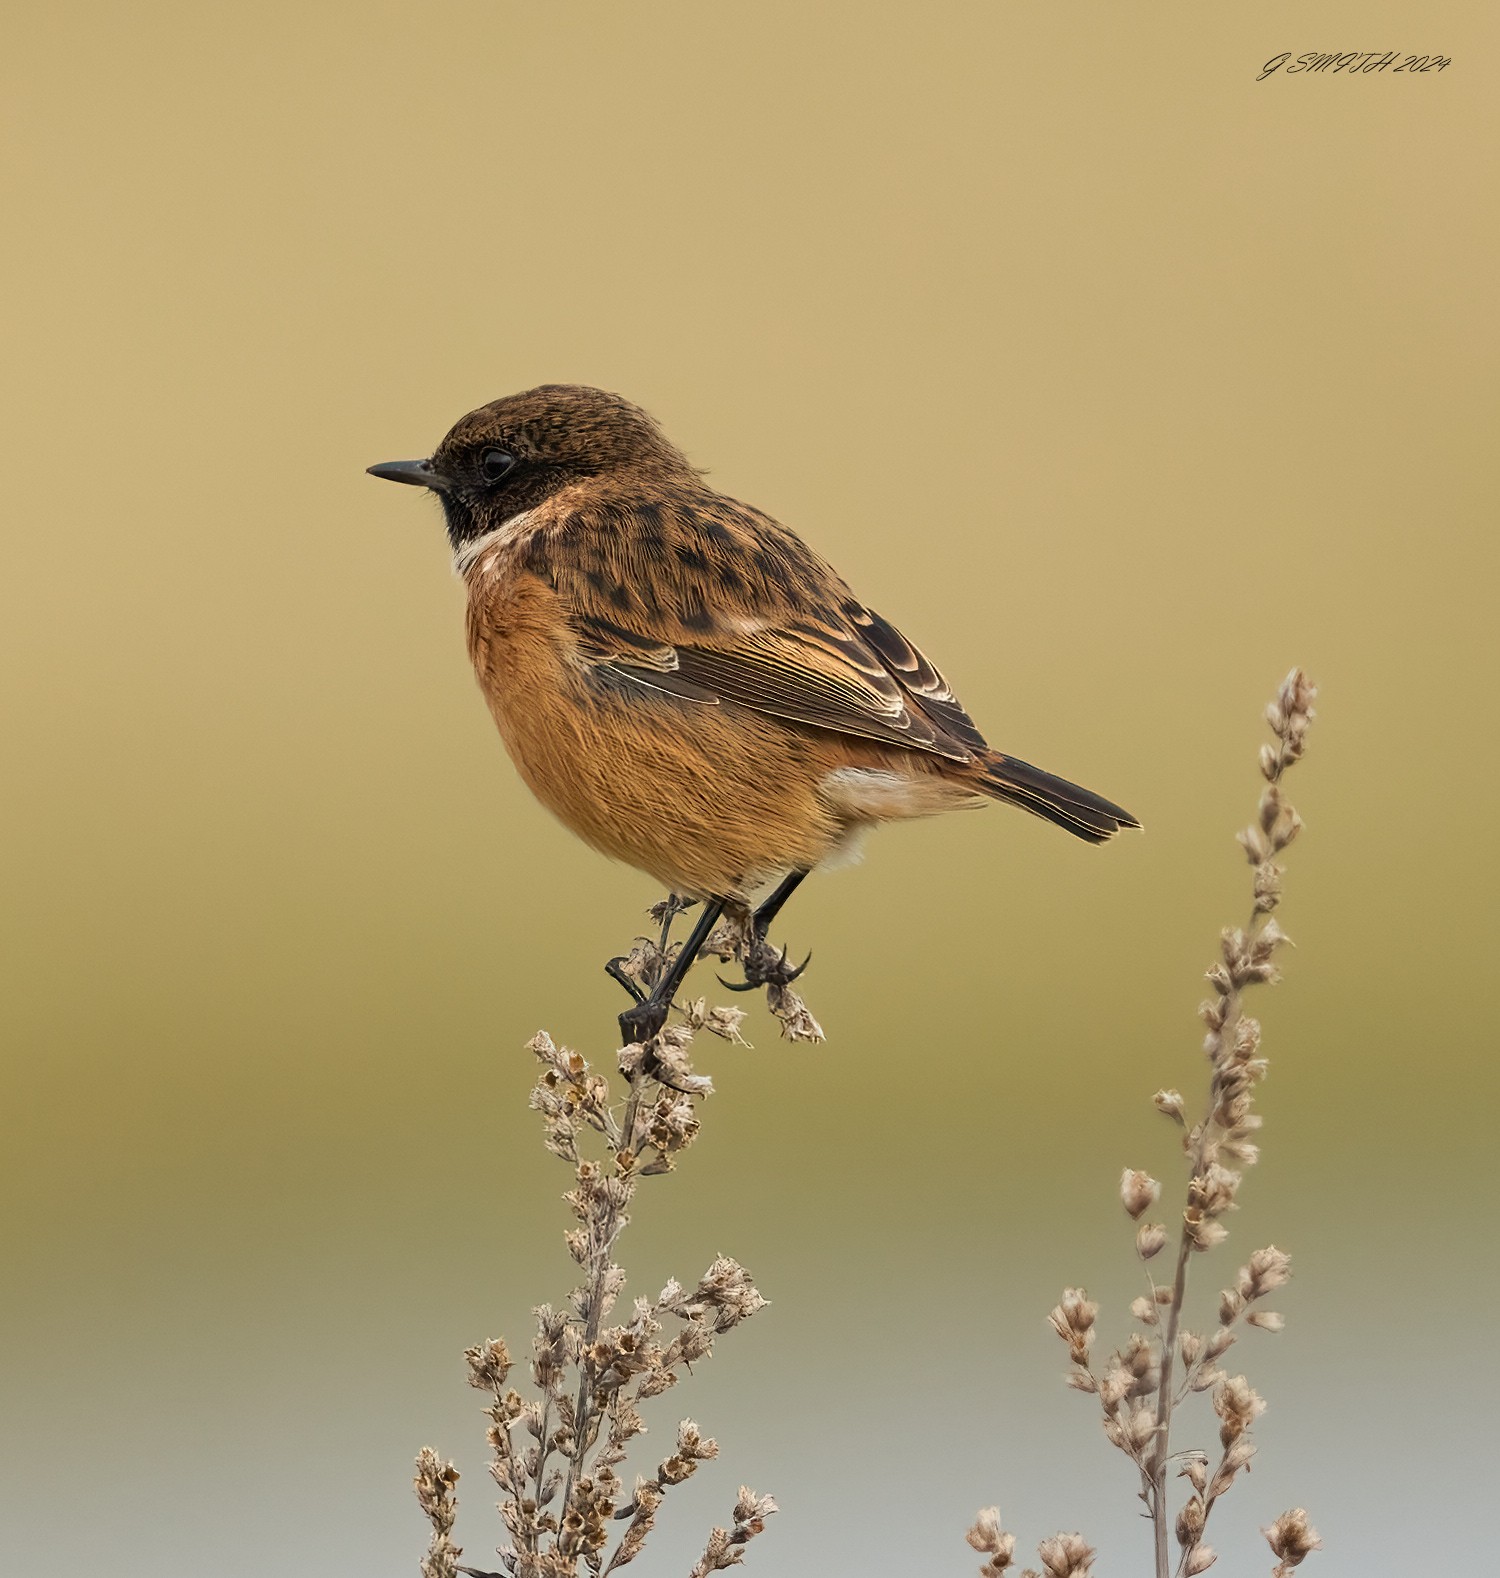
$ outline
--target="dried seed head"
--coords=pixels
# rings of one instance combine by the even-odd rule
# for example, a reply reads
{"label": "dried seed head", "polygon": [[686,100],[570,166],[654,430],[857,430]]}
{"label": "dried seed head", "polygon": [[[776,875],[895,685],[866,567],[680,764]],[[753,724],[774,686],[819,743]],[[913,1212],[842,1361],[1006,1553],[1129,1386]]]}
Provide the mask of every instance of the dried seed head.
{"label": "dried seed head", "polygon": [[1143,1405],[1136,1409],[1129,1419],[1126,1431],[1128,1442],[1138,1455],[1150,1442],[1156,1433],[1156,1418],[1154,1410]]}
{"label": "dried seed head", "polygon": [[1055,1331],[1069,1346],[1070,1356],[1076,1364],[1086,1364],[1094,1334],[1093,1329],[1098,1313],[1098,1305],[1087,1299],[1084,1290],[1075,1288],[1065,1289],[1061,1302],[1050,1312],[1049,1321]]}
{"label": "dried seed head", "polygon": [[983,1578],[996,1578],[1012,1565],[1014,1558],[1015,1536],[1002,1529],[998,1508],[992,1507],[980,1511],[966,1535],[967,1540],[973,1549],[991,1558],[979,1569]]}
{"label": "dried seed head", "polygon": [[1166,1244],[1166,1230],[1160,1223],[1143,1223],[1137,1231],[1136,1238],[1136,1252],[1143,1261],[1147,1261],[1155,1257]]}
{"label": "dried seed head", "polygon": [[512,1366],[513,1362],[504,1340],[497,1338],[467,1349],[464,1356],[469,1368],[469,1384],[478,1389],[499,1392]]}
{"label": "dried seed head", "polygon": [[1228,1490],[1237,1474],[1246,1467],[1258,1450],[1257,1445],[1246,1436],[1234,1442],[1225,1452],[1223,1458],[1210,1483],[1210,1495],[1218,1497]]}
{"label": "dried seed head", "polygon": [[1253,1166],[1258,1162],[1260,1154],[1259,1145],[1240,1137],[1239,1132],[1233,1132],[1222,1139],[1219,1144],[1220,1155],[1245,1167]]}
{"label": "dried seed head", "polygon": [[1185,1226],[1192,1249],[1198,1252],[1205,1252],[1220,1245],[1228,1236],[1227,1230],[1219,1222],[1196,1217],[1191,1212],[1185,1215]]}
{"label": "dried seed head", "polygon": [[1274,827],[1282,809],[1282,801],[1279,787],[1274,783],[1268,783],[1260,798],[1257,815],[1260,829],[1269,834]]}
{"label": "dried seed head", "polygon": [[1153,1096],[1153,1103],[1158,1111],[1180,1123],[1184,1122],[1183,1111],[1183,1097],[1176,1089],[1161,1089]]}
{"label": "dried seed head", "polygon": [[683,1011],[686,1026],[693,1031],[702,1030],[740,1045],[748,1045],[740,1032],[740,1027],[747,1016],[744,1010],[726,1006],[710,1007],[704,997],[688,1002]]}
{"label": "dried seed head", "polygon": [[1147,1390],[1154,1391],[1157,1372],[1156,1346],[1138,1333],[1133,1333],[1119,1356],[1120,1361],[1137,1383],[1149,1382],[1149,1388],[1138,1384],[1132,1388],[1139,1396]]}
{"label": "dried seed head", "polygon": [[1293,720],[1299,717],[1307,721],[1315,716],[1312,706],[1318,693],[1316,685],[1311,682],[1303,670],[1298,667],[1291,670],[1282,683],[1278,692],[1278,705]]}
{"label": "dried seed head", "polygon": [[1217,1218],[1235,1207],[1235,1197],[1241,1181],[1241,1175],[1216,1163],[1212,1163],[1205,1170],[1190,1181],[1188,1202],[1206,1217]]}
{"label": "dried seed head", "polygon": [[1284,1578],[1313,1551],[1321,1548],[1322,1542],[1317,1532],[1310,1524],[1306,1510],[1299,1507],[1285,1512],[1262,1531],[1279,1563],[1272,1578]]}
{"label": "dried seed head", "polygon": [[1266,1404],[1250,1385],[1244,1375],[1223,1379],[1214,1390],[1213,1406],[1221,1421],[1220,1436],[1221,1444],[1227,1449],[1248,1430],[1264,1411]]}
{"label": "dried seed head", "polygon": [[1145,1172],[1126,1168],[1122,1174],[1120,1184],[1120,1197],[1127,1214],[1133,1219],[1137,1219],[1158,1199],[1160,1192],[1160,1183]]}
{"label": "dried seed head", "polygon": [[1256,867],[1254,884],[1255,906],[1257,913],[1269,913],[1276,908],[1281,898],[1283,872],[1281,867],[1269,862]]}
{"label": "dried seed head", "polygon": [[1193,1578],[1213,1565],[1216,1560],[1216,1552],[1210,1545],[1200,1544],[1194,1547],[1187,1557],[1183,1569],[1186,1578]]}
{"label": "dried seed head", "polygon": [[1303,820],[1294,807],[1288,805],[1283,807],[1272,830],[1268,836],[1273,850],[1279,852],[1292,842],[1304,826]]}
{"label": "dried seed head", "polygon": [[733,1514],[734,1526],[731,1537],[732,1543],[742,1545],[755,1535],[763,1532],[765,1519],[779,1511],[779,1506],[771,1495],[758,1495],[748,1487],[740,1486]]}
{"label": "dried seed head", "polygon": [[1206,1522],[1206,1512],[1204,1503],[1200,1495],[1196,1494],[1189,1498],[1180,1511],[1176,1521],[1176,1535],[1180,1546],[1187,1547],[1196,1544],[1202,1533]]}
{"label": "dried seed head", "polygon": [[1216,1359],[1222,1355],[1236,1340],[1234,1333],[1226,1328],[1220,1328],[1211,1338],[1207,1346],[1206,1357],[1211,1360]]}
{"label": "dried seed head", "polygon": [[414,1487],[421,1509],[436,1523],[446,1518],[448,1528],[452,1526],[452,1514],[455,1504],[452,1491],[460,1476],[453,1464],[443,1459],[431,1448],[423,1447],[417,1456]]}
{"label": "dried seed head", "polygon": [[1186,1457],[1179,1472],[1181,1477],[1186,1477],[1200,1497],[1205,1491],[1207,1476],[1207,1468],[1206,1461],[1202,1454],[1194,1453]]}
{"label": "dried seed head", "polygon": [[1268,1311],[1253,1311],[1246,1317],[1248,1324],[1272,1333],[1280,1333],[1284,1328],[1285,1322],[1283,1316],[1279,1313]]}
{"label": "dried seed head", "polygon": [[1154,1299],[1149,1299],[1145,1297],[1138,1297],[1132,1301],[1130,1308],[1133,1317],[1147,1325],[1156,1325],[1158,1321],[1157,1308]]}
{"label": "dried seed head", "polygon": [[456,1499],[452,1490],[460,1475],[451,1463],[441,1458],[432,1449],[424,1447],[417,1457],[414,1487],[419,1504],[431,1523],[432,1531],[428,1551],[419,1564],[422,1578],[458,1578],[457,1560],[463,1550],[452,1541],[451,1534],[456,1518]]}
{"label": "dried seed head", "polygon": [[1097,1385],[1101,1401],[1106,1410],[1111,1410],[1121,1402],[1130,1390],[1134,1379],[1128,1370],[1117,1359]]}
{"label": "dried seed head", "polygon": [[773,1496],[769,1495],[759,1496],[748,1487],[740,1486],[734,1513],[736,1524],[742,1524],[771,1515],[780,1510]]}
{"label": "dried seed head", "polygon": [[1246,1266],[1240,1269],[1236,1282],[1237,1290],[1247,1302],[1253,1301],[1289,1282],[1291,1275],[1291,1256],[1272,1245],[1253,1252]]}
{"label": "dried seed head", "polygon": [[1272,852],[1272,842],[1258,825],[1251,824],[1240,831],[1236,836],[1250,863],[1257,866],[1266,861]]}
{"label": "dried seed head", "polygon": [[1091,1578],[1095,1552],[1078,1533],[1060,1533],[1039,1543],[1038,1552],[1047,1578]]}

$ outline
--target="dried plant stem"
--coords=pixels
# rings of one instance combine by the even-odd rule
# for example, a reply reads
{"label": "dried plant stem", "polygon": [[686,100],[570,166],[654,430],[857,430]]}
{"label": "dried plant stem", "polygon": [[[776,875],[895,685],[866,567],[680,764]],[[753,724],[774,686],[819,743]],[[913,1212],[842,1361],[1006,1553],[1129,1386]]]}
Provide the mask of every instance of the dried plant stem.
{"label": "dried plant stem", "polygon": [[[1280,899],[1282,869],[1272,861],[1297,835],[1302,820],[1281,795],[1282,776],[1302,756],[1316,690],[1299,670],[1292,671],[1265,715],[1277,742],[1262,749],[1259,766],[1266,782],[1256,820],[1239,837],[1255,872],[1255,900],[1247,926],[1224,934],[1223,961],[1209,973],[1217,995],[1201,1012],[1210,1029],[1205,1048],[1213,1065],[1205,1113],[1186,1138],[1189,1166],[1188,1202],[1179,1229],[1175,1267],[1162,1338],[1147,1505],[1153,1523],[1155,1578],[1172,1578],[1167,1489],[1172,1413],[1181,1396],[1172,1388],[1192,1253],[1212,1248],[1226,1235],[1216,1218],[1232,1207],[1240,1176],[1217,1165],[1221,1149],[1248,1163],[1257,1157],[1247,1133],[1260,1122],[1250,1111],[1250,1088],[1264,1073],[1264,1060],[1254,1057],[1259,1048],[1259,1024],[1244,1014],[1244,987],[1276,980],[1273,952],[1285,938],[1272,914]],[[1179,1572],[1185,1572],[1202,1543],[1202,1531],[1221,1490],[1233,1481],[1238,1435],[1224,1440],[1224,1454],[1213,1476],[1199,1491],[1190,1526],[1179,1531]],[[1226,1337],[1239,1311],[1233,1308],[1221,1321],[1220,1334]]]}
{"label": "dried plant stem", "polygon": [[[1175,1268],[1166,1315],[1161,1354],[1161,1374],[1156,1403],[1156,1437],[1145,1476],[1148,1480],[1150,1492],[1147,1503],[1153,1525],[1155,1570],[1156,1578],[1172,1578],[1168,1517],[1167,1479],[1171,1416],[1176,1403],[1187,1393],[1173,1394],[1174,1364],[1186,1295],[1189,1262],[1195,1245],[1185,1212],[1178,1240]],[[1203,1175],[1213,1112],[1218,1100],[1217,1083],[1211,1089],[1202,1122],[1197,1127],[1197,1139],[1191,1142],[1190,1172],[1193,1179]],[[1241,1016],[1241,997],[1236,987],[1225,1001],[1228,1023],[1237,1023]],[[1205,1518],[1215,1498],[1209,1495],[1205,1503]],[[1259,917],[1259,911],[1251,919],[1251,934]]]}
{"label": "dried plant stem", "polygon": [[[1208,1099],[1202,1118],[1181,1136],[1189,1174],[1171,1281],[1160,1286],[1148,1264],[1168,1246],[1165,1225],[1140,1219],[1159,1200],[1161,1185],[1144,1171],[1126,1169],[1119,1184],[1121,1204],[1136,1226],[1134,1250],[1145,1271],[1149,1296],[1134,1299],[1130,1310],[1139,1326],[1099,1370],[1091,1359],[1099,1308],[1081,1288],[1068,1288],[1048,1319],[1070,1353],[1069,1387],[1098,1397],[1105,1437],[1134,1463],[1152,1527],[1155,1578],[1173,1578],[1170,1533],[1179,1545],[1176,1578],[1199,1578],[1217,1559],[1203,1535],[1214,1508],[1257,1452],[1250,1431],[1266,1405],[1242,1375],[1228,1376],[1216,1363],[1240,1336],[1240,1322],[1272,1333],[1282,1329],[1283,1317],[1258,1306],[1261,1299],[1290,1280],[1290,1257],[1273,1245],[1255,1250],[1219,1295],[1217,1327],[1206,1337],[1183,1327],[1191,1258],[1219,1246],[1229,1235],[1222,1218],[1236,1207],[1243,1171],[1259,1159],[1254,1090],[1266,1074],[1259,1023],[1243,1011],[1246,989],[1278,980],[1275,954],[1288,941],[1273,914],[1280,902],[1283,872],[1274,859],[1296,837],[1302,822],[1281,792],[1283,774],[1302,757],[1316,691],[1299,669],[1291,671],[1265,714],[1276,743],[1261,746],[1259,765],[1264,784],[1255,820],[1238,835],[1254,872],[1254,901],[1249,923],[1221,934],[1221,959],[1207,973],[1215,996],[1200,1006],[1210,1071]],[[1221,1450],[1215,1467],[1201,1450],[1174,1455],[1191,1490],[1172,1518],[1168,1482],[1174,1409],[1192,1392],[1211,1392]],[[1278,1562],[1273,1578],[1286,1578],[1321,1543],[1302,1508],[1285,1513],[1263,1532]],[[1014,1564],[1015,1539],[988,1508],[968,1532],[969,1543],[986,1556],[981,1578],[997,1578]],[[1044,1540],[1038,1548],[1048,1578],[1087,1578],[1094,1554],[1079,1535]],[[1164,1089],[1153,1098],[1157,1110],[1185,1129],[1183,1097]]]}
{"label": "dried plant stem", "polygon": [[[611,1265],[614,1247],[623,1226],[619,1206],[613,1199],[607,1207],[600,1239],[592,1246],[583,1352],[574,1407],[574,1445],[569,1460],[563,1499],[564,1507],[570,1504],[590,1444],[595,1376],[592,1352],[597,1342],[605,1310],[607,1274]],[[620,1134],[615,1157],[616,1174],[634,1164],[637,1118],[645,1077],[638,1067],[629,1075],[629,1093],[620,1126]]]}
{"label": "dried plant stem", "polygon": [[[565,1197],[576,1222],[564,1239],[582,1277],[562,1309],[539,1305],[529,1370],[535,1397],[528,1401],[507,1384],[514,1362],[502,1338],[468,1349],[469,1383],[486,1395],[491,1474],[503,1494],[499,1506],[510,1542],[498,1548],[503,1574],[458,1565],[454,1466],[426,1447],[419,1456],[415,1490],[432,1530],[422,1578],[576,1578],[581,1568],[598,1578],[630,1563],[644,1546],[665,1493],[719,1453],[691,1419],[680,1420],[673,1447],[628,1492],[618,1471],[647,1427],[639,1407],[667,1390],[713,1351],[715,1340],[766,1304],[738,1263],[718,1256],[691,1291],[673,1279],[654,1297],[636,1297],[628,1320],[607,1324],[626,1284],[615,1254],[641,1180],[670,1172],[699,1132],[698,1103],[712,1092],[711,1081],[693,1072],[688,1049],[699,1030],[739,1042],[740,1010],[706,1007],[700,1000],[681,1009],[682,1022],[617,1054],[626,1087],[622,1104],[584,1059],[540,1032],[529,1045],[542,1067],[530,1103],[543,1116],[545,1149],[573,1167],[574,1186]],[[741,1487],[731,1529],[714,1528],[695,1573],[703,1575],[738,1563],[776,1503]],[[667,927],[682,906],[671,900],[656,915],[664,926],[659,941],[641,938],[620,969],[649,989],[668,967]],[[590,1134],[599,1158],[585,1154]]]}

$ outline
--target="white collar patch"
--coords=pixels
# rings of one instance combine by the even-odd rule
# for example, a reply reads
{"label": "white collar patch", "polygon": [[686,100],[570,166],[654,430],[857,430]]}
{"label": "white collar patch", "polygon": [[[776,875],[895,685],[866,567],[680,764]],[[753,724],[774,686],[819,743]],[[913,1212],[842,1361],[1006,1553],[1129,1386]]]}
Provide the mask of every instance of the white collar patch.
{"label": "white collar patch", "polygon": [[454,552],[453,563],[455,573],[461,578],[466,577],[469,571],[490,548],[513,537],[519,530],[523,529],[532,512],[528,510],[519,512],[507,519],[498,527],[477,538],[463,544]]}

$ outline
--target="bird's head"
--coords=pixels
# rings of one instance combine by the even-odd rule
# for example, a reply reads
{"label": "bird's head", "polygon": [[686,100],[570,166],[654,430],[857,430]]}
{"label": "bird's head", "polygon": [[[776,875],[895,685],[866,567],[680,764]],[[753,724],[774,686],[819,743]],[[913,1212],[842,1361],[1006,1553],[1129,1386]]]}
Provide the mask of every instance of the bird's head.
{"label": "bird's head", "polygon": [[384,463],[367,468],[376,477],[426,487],[437,493],[444,507],[448,533],[455,551],[545,501],[550,495],[585,478],[630,471],[652,476],[693,474],[685,457],[666,439],[651,415],[618,395],[582,385],[545,385],[494,401],[467,414],[453,426],[429,459]]}

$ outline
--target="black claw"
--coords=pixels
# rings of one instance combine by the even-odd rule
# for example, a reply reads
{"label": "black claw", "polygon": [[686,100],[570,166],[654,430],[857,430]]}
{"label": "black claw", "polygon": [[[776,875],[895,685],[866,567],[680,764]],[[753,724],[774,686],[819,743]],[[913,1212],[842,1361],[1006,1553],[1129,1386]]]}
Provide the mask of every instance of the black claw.
{"label": "black claw", "polygon": [[623,969],[627,960],[626,956],[618,956],[607,962],[604,972],[627,991],[638,1005],[646,1000],[646,995],[640,987]]}
{"label": "black claw", "polygon": [[[782,979],[780,984],[787,985],[799,978],[805,971],[810,963],[812,955],[811,950],[802,963]],[[786,956],[785,951],[781,962],[785,963]]]}
{"label": "black claw", "polygon": [[611,977],[627,988],[635,999],[635,1005],[617,1017],[624,1043],[647,1043],[659,1034],[668,1020],[676,993],[704,947],[727,902],[722,897],[704,901],[704,907],[689,937],[661,973],[648,996],[624,972],[622,958],[613,959],[606,968]]}
{"label": "black claw", "polygon": [[788,986],[802,975],[810,963],[811,953],[795,968],[788,968],[789,950],[783,949],[778,959],[768,966],[760,962],[756,955],[761,944],[753,944],[745,962],[746,980],[742,983],[730,983],[721,976],[716,977],[727,990],[741,992],[755,990],[763,986]]}

